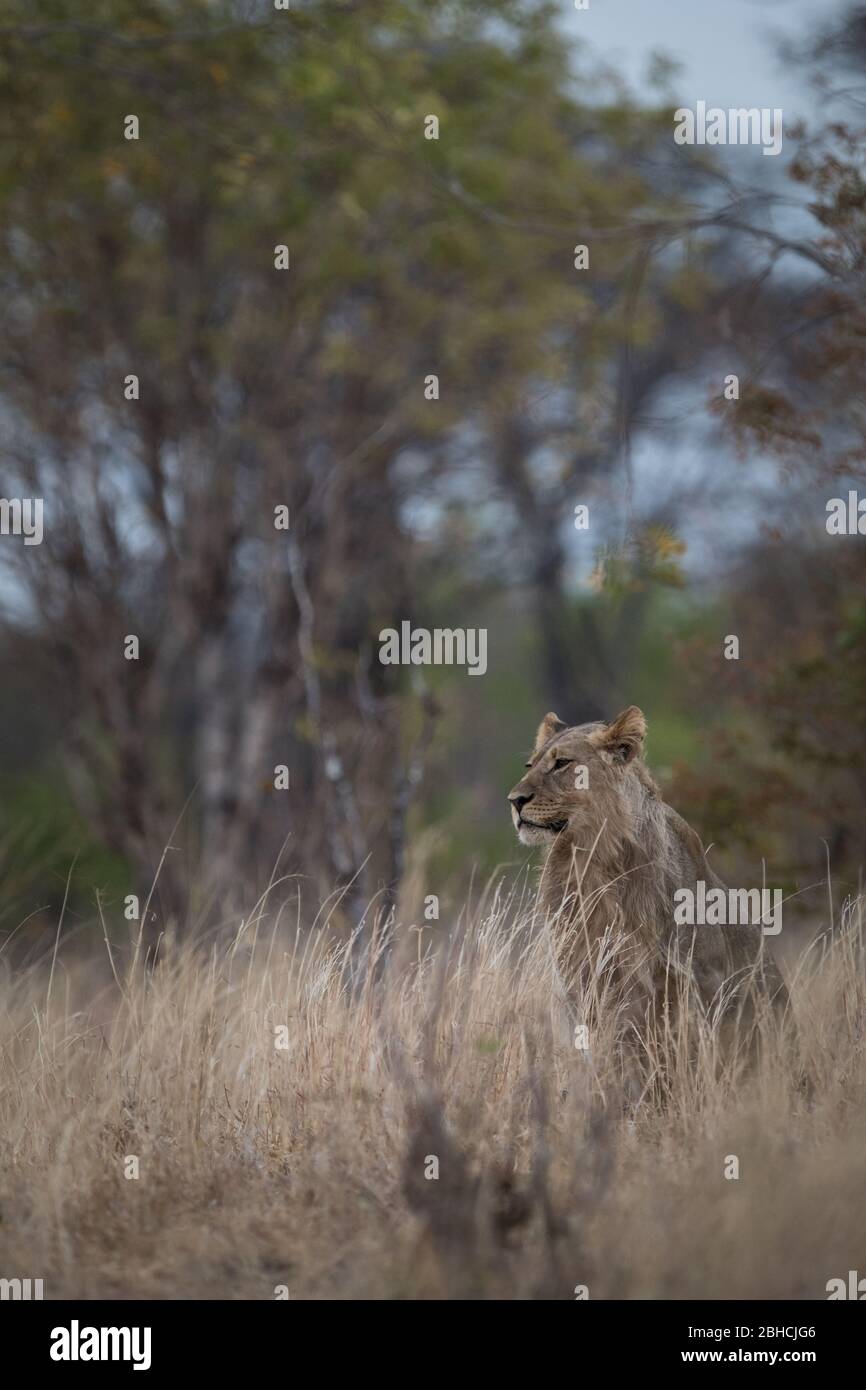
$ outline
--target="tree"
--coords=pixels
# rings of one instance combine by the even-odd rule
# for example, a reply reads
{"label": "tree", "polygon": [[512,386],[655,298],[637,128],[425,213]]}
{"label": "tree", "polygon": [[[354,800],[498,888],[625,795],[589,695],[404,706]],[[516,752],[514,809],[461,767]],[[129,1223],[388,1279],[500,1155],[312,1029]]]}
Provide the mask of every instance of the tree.
{"label": "tree", "polygon": [[707,703],[716,706],[723,691],[726,702],[725,725],[712,735],[712,761],[697,774],[680,772],[679,793],[686,804],[700,804],[710,838],[731,844],[744,839],[746,826],[760,827],[762,850],[795,881],[806,870],[810,883],[822,877],[828,852],[832,871],[856,891],[864,853],[862,810],[866,781],[864,628],[866,624],[864,542],[860,534],[834,534],[829,524],[832,499],[864,494],[866,443],[863,383],[866,372],[866,323],[862,296],[866,248],[866,170],[863,163],[864,129],[852,74],[861,80],[866,62],[866,8],[858,4],[795,55],[818,80],[831,112],[819,130],[804,134],[790,174],[807,193],[818,233],[807,248],[809,265],[821,270],[800,283],[785,320],[767,320],[763,332],[740,345],[748,365],[738,408],[724,413],[746,458],[767,451],[778,461],[780,487],[759,544],[746,550],[725,594],[726,630],[738,633],[746,660],[726,663],[702,641],[685,649],[683,665]]}
{"label": "tree", "polygon": [[[685,203],[693,171],[682,150],[661,178],[671,113],[579,102],[553,6],[528,0],[391,0],[242,11],[234,3],[100,0],[84,22],[66,0],[35,24],[23,2],[6,0],[1,30],[4,232],[0,280],[8,310],[0,394],[9,436],[7,495],[45,499],[46,533],[42,546],[3,546],[15,569],[19,609],[11,623],[41,643],[67,729],[62,746],[74,792],[100,837],[131,862],[145,891],[159,863],[164,907],[182,918],[194,883],[225,906],[269,872],[283,845],[323,892],[351,884],[352,916],[380,889],[386,906],[401,869],[407,820],[436,711],[428,689],[378,661],[379,632],[404,620],[424,621],[430,567],[456,566],[454,626],[505,545],[524,568],[541,632],[547,687],[587,714],[601,712],[622,674],[623,641],[605,644],[589,611],[577,616],[594,671],[574,657],[564,536],[575,506],[628,468],[628,442],[653,391],[680,367],[702,299],[700,265],[659,255],[708,219]],[[437,517],[434,540],[420,541],[413,518],[425,507]],[[468,540],[463,551],[440,524],[461,510]],[[623,608],[621,634],[640,624],[640,592]],[[640,548],[648,572],[657,573],[650,530]]]}

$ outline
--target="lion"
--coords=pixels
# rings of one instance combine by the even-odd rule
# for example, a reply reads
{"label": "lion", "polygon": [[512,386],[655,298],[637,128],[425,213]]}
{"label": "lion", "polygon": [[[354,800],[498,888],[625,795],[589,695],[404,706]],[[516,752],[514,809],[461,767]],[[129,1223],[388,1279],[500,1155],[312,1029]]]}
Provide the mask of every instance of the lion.
{"label": "lion", "polygon": [[644,1023],[677,1014],[685,997],[718,1017],[754,1017],[754,1001],[764,996],[784,1011],[788,996],[778,968],[766,952],[760,924],[682,926],[675,923],[674,894],[682,888],[725,887],[710,866],[698,835],[663,798],[642,756],[648,723],[640,709],[632,704],[611,721],[569,726],[552,711],[541,721],[525,774],[508,795],[514,827],[522,844],[546,846],[537,903],[553,934],[556,960],[568,993],[594,976],[616,986],[627,1021]]}

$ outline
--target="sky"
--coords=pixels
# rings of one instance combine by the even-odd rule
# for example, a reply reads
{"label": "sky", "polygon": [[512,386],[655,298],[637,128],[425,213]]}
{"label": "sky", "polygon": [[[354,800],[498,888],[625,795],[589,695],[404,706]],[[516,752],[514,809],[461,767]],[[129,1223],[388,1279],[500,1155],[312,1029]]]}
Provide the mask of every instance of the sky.
{"label": "sky", "polygon": [[648,56],[654,49],[682,62],[683,70],[673,87],[682,104],[692,106],[697,99],[724,106],[782,107],[787,120],[813,111],[812,100],[799,75],[779,60],[773,35],[796,40],[807,37],[815,25],[830,20],[841,7],[841,0],[589,0],[590,9],[576,12],[572,0],[563,0],[563,21],[570,32],[584,38],[594,52],[619,69],[638,96],[647,92],[645,78]]}

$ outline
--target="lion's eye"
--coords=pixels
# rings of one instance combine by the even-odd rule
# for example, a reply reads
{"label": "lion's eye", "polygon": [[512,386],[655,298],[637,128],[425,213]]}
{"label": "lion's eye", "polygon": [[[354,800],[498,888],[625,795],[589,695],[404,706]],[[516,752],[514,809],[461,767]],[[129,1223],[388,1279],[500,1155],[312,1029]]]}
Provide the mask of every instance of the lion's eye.
{"label": "lion's eye", "polygon": [[561,769],[573,762],[574,760],[570,758],[557,758],[553,765],[553,770],[556,771]]}

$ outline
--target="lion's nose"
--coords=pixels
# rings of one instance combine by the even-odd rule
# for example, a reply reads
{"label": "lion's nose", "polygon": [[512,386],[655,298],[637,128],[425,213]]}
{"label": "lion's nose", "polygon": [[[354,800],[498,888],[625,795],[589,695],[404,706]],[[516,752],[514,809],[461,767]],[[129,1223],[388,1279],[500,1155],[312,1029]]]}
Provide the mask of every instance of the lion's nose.
{"label": "lion's nose", "polygon": [[532,800],[532,794],[526,795],[518,792],[510,794],[508,798],[511,803],[519,815],[523,806]]}

